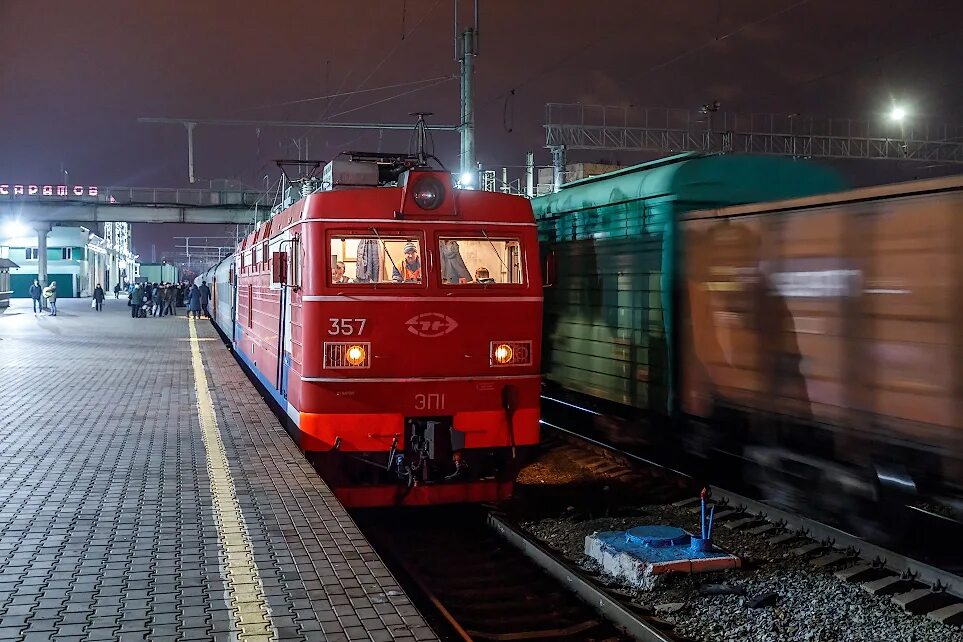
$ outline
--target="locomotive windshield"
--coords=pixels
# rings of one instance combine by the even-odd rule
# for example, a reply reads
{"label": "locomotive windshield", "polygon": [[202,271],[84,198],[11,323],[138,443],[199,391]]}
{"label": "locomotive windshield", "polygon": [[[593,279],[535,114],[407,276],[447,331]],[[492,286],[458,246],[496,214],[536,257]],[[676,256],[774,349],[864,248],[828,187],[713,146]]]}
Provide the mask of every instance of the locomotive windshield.
{"label": "locomotive windshield", "polygon": [[355,284],[406,283],[421,284],[423,280],[421,243],[419,239],[385,235],[376,231],[370,236],[335,237],[331,239],[331,284],[350,283]]}
{"label": "locomotive windshield", "polygon": [[440,238],[439,251],[441,258],[442,283],[447,284],[478,284],[482,285],[503,284],[524,284],[524,273],[519,239],[492,238],[484,234],[481,238],[449,237]]}

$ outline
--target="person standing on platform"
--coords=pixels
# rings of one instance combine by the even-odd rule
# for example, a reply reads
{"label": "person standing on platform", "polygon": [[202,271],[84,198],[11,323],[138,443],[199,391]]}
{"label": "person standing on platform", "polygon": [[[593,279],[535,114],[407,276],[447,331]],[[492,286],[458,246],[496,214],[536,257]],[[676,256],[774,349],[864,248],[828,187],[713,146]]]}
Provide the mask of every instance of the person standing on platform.
{"label": "person standing on platform", "polygon": [[98,282],[93,293],[93,298],[97,312],[102,311],[104,299],[105,299],[105,293],[101,285]]}
{"label": "person standing on platform", "polygon": [[132,318],[137,318],[140,309],[144,302],[143,290],[140,284],[137,284],[134,288],[131,294],[131,314]]}
{"label": "person standing on platform", "polygon": [[176,316],[176,303],[177,291],[176,286],[172,283],[168,283],[165,292],[164,300],[165,304],[165,313],[169,312],[169,315]]}
{"label": "person standing on platform", "polygon": [[44,306],[42,300],[43,289],[40,285],[39,280],[35,279],[29,290],[33,303],[33,311],[35,314],[43,311]]}
{"label": "person standing on platform", "polygon": [[57,316],[57,308],[56,304],[57,298],[57,294],[56,281],[52,281],[50,285],[43,290],[43,295],[47,300],[50,310],[50,316]]}
{"label": "person standing on platform", "polygon": [[202,285],[198,288],[200,293],[200,301],[201,309],[205,317],[206,318],[210,318],[208,307],[211,293],[210,289],[205,280],[202,280]]}
{"label": "person standing on platform", "polygon": [[201,308],[201,295],[198,286],[192,285],[188,291],[188,314],[190,317],[193,312],[193,319],[199,319]]}
{"label": "person standing on platform", "polygon": [[144,285],[144,303],[145,317],[150,316],[152,311],[152,305],[153,287],[151,283],[147,282]]}

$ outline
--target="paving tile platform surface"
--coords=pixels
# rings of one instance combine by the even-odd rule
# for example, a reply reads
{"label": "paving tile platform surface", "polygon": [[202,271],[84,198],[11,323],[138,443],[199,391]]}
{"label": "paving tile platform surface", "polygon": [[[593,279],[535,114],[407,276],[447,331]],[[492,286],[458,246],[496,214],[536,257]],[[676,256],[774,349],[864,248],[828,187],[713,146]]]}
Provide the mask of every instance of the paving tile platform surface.
{"label": "paving tile platform surface", "polygon": [[[206,320],[194,326],[233,487],[232,505],[239,508],[242,528],[225,540],[225,523],[215,508],[215,492],[200,421],[188,321],[181,318],[130,319],[125,300],[109,299],[99,315],[86,300],[61,299],[57,318],[32,314],[29,301],[17,300],[0,317],[0,639],[155,640],[435,640],[434,634],[335,497],[304,458]],[[244,608],[245,580],[228,571],[240,558],[255,570],[261,594]],[[247,626],[248,617],[267,617],[271,635],[260,637]],[[245,535],[250,556],[239,558],[231,539]]]}

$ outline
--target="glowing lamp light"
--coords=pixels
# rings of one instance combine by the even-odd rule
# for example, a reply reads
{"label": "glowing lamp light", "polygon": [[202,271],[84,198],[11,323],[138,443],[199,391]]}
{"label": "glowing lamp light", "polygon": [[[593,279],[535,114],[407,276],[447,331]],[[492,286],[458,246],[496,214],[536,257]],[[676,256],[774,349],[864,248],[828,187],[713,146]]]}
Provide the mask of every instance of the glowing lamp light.
{"label": "glowing lamp light", "polygon": [[464,186],[468,186],[472,185],[474,180],[474,176],[472,172],[463,172],[460,177],[460,184]]}
{"label": "glowing lamp light", "polygon": [[508,363],[513,359],[513,351],[510,345],[505,344],[496,345],[494,352],[494,358],[496,362],[503,365]]}
{"label": "glowing lamp light", "polygon": [[10,237],[19,237],[26,236],[30,231],[28,227],[20,221],[16,219],[11,219],[4,223],[3,230],[4,235]]}
{"label": "glowing lamp light", "polygon": [[364,363],[366,355],[365,349],[359,345],[353,345],[348,348],[345,354],[346,361],[353,366],[358,366]]}
{"label": "glowing lamp light", "polygon": [[889,115],[890,120],[896,122],[900,122],[904,120],[907,116],[907,112],[905,108],[897,105],[892,108]]}

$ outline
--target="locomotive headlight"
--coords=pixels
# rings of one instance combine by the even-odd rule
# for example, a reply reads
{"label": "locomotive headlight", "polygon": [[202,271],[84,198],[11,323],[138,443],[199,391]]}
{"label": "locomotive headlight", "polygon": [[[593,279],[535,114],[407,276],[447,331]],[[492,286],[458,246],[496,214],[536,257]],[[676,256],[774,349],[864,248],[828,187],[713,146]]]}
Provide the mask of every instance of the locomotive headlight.
{"label": "locomotive headlight", "polygon": [[352,345],[347,350],[345,354],[345,358],[348,363],[353,366],[358,366],[364,363],[366,355],[364,347],[357,345]]}
{"label": "locomotive headlight", "polygon": [[511,346],[504,344],[500,344],[495,347],[493,356],[495,361],[500,364],[507,364],[511,362],[513,354]]}
{"label": "locomotive headlight", "polygon": [[414,187],[413,198],[416,204],[423,209],[430,210],[438,208],[442,203],[445,197],[445,187],[436,177],[428,175],[420,178],[414,183]]}
{"label": "locomotive headlight", "polygon": [[370,343],[340,342],[325,342],[323,368],[343,369],[366,368],[370,367],[369,359]]}

